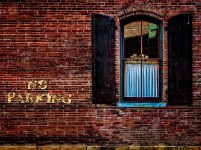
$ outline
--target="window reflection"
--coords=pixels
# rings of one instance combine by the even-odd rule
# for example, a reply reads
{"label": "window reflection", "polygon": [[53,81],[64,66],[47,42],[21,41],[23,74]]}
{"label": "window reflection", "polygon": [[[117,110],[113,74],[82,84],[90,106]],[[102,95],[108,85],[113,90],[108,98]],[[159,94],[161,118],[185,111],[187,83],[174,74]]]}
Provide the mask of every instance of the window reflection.
{"label": "window reflection", "polygon": [[127,100],[127,98],[159,98],[159,57],[159,46],[158,48],[159,42],[159,26],[154,23],[146,21],[136,21],[131,23],[124,25],[124,50],[123,54],[124,54],[123,60],[124,64],[124,96]]}
{"label": "window reflection", "polygon": [[125,49],[124,56],[126,58],[130,58],[133,54],[137,54],[137,56],[141,55],[142,54],[146,55],[150,58],[157,58],[159,57],[158,48],[158,29],[159,29],[158,25],[150,22],[144,21],[137,21],[125,25],[124,28],[124,51]]}

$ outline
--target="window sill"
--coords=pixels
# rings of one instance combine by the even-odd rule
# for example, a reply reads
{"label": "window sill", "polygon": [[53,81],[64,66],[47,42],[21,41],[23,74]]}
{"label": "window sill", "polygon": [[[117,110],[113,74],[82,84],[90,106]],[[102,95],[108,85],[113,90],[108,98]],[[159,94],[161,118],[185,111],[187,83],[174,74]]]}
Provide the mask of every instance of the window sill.
{"label": "window sill", "polygon": [[123,102],[118,102],[117,105],[117,107],[122,107],[126,108],[135,107],[166,107],[166,103],[164,102],[156,102],[142,103],[128,102],[127,102],[121,101]]}

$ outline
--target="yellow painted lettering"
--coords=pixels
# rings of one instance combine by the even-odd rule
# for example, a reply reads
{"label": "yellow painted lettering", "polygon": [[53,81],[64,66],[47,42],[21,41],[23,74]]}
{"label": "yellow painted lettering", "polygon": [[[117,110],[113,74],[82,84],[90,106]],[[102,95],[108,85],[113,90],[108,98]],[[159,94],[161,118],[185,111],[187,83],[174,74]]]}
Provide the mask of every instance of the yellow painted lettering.
{"label": "yellow painted lettering", "polygon": [[67,102],[64,98],[62,99],[63,103],[68,104],[70,104],[72,100],[71,99],[72,95],[71,94],[67,95],[70,97],[67,99]]}
{"label": "yellow painted lettering", "polygon": [[38,95],[37,95],[35,103],[39,103],[40,102],[43,100],[44,94],[40,94]]}
{"label": "yellow painted lettering", "polygon": [[30,98],[30,94],[26,94],[26,102],[29,103],[33,103],[33,100],[31,96]]}
{"label": "yellow painted lettering", "polygon": [[8,94],[8,103],[11,103],[11,99],[15,97],[16,94],[13,92],[9,93]]}
{"label": "yellow painted lettering", "polygon": [[56,99],[57,101],[57,96],[55,95],[53,95],[52,98],[52,103],[55,103]]}
{"label": "yellow painted lettering", "polygon": [[48,93],[47,96],[47,103],[51,103],[52,96]]}
{"label": "yellow painted lettering", "polygon": [[43,90],[47,88],[47,81],[43,80],[40,80],[39,82],[38,80],[39,88]]}
{"label": "yellow painted lettering", "polygon": [[28,89],[36,89],[36,82],[34,81],[35,82],[29,81],[28,84]]}
{"label": "yellow painted lettering", "polygon": [[62,101],[63,97],[64,96],[58,95],[56,97],[56,102],[59,103]]}
{"label": "yellow painted lettering", "polygon": [[22,95],[19,94],[17,98],[19,102],[20,101],[21,103],[25,103],[24,102],[22,98]]}
{"label": "yellow painted lettering", "polygon": [[47,97],[47,103],[55,103],[55,99],[56,95],[50,95],[48,92]]}

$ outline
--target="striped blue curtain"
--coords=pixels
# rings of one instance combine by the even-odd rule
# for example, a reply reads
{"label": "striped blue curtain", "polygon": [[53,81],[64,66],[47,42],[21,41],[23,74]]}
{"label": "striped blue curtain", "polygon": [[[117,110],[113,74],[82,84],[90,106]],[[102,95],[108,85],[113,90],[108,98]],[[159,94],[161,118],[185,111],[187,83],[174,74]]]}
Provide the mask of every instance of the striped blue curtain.
{"label": "striped blue curtain", "polygon": [[125,97],[158,97],[159,95],[158,91],[159,89],[159,64],[156,62],[141,62],[129,61],[125,63],[125,72],[124,81],[125,89],[124,94],[125,92]]}

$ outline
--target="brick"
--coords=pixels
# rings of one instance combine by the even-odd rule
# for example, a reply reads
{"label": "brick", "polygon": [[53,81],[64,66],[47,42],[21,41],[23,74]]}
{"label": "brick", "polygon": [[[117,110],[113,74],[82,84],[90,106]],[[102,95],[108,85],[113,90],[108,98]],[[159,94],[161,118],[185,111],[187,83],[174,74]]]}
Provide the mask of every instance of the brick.
{"label": "brick", "polygon": [[36,147],[34,146],[0,146],[0,149],[3,150],[36,150]]}
{"label": "brick", "polygon": [[184,146],[185,150],[200,150],[201,148],[201,146],[185,146],[185,148]]}
{"label": "brick", "polygon": [[139,146],[129,146],[129,150],[140,150],[142,148]]}
{"label": "brick", "polygon": [[[76,149],[81,144],[80,149],[98,149],[102,148],[121,149],[175,149],[175,145],[181,145],[179,149],[198,149],[198,147],[190,147],[201,144],[200,118],[201,106],[201,60],[200,62],[201,55],[200,32],[201,34],[200,5],[199,0],[169,0],[167,1],[157,0],[62,0],[58,1],[52,0],[45,1],[41,0],[22,0],[18,1],[14,0],[2,0],[0,4],[0,118],[0,145],[26,145],[28,144],[39,145],[48,145],[36,147],[40,149]],[[167,107],[162,109],[158,108],[127,108],[118,109],[116,105],[92,104],[92,44],[91,17],[92,13],[97,13],[106,15],[114,18],[116,27],[115,34],[115,62],[116,100],[119,101],[121,92],[120,85],[120,52],[121,48],[120,41],[120,29],[121,19],[135,15],[146,15],[159,18],[163,23],[163,40],[161,44],[163,45],[163,87],[162,100],[167,103]],[[193,13],[192,51],[193,55],[193,81],[192,85],[193,89],[193,106],[173,106],[168,104],[168,34],[165,29],[168,25],[168,20],[177,14]],[[72,95],[72,104],[65,104],[57,99],[57,103],[49,103],[45,100],[41,100],[41,103],[21,103],[20,97],[15,97],[11,103],[8,103],[8,92],[14,92],[21,95],[24,99],[27,93],[31,94],[34,99],[40,94],[64,95],[65,96]],[[27,88],[28,81],[47,80],[49,86],[44,90],[38,89],[32,90]],[[154,146],[163,143],[170,146]],[[14,148],[19,149],[19,146],[10,146],[9,148]],[[150,145],[147,147],[141,147],[138,145]],[[117,146],[120,145],[129,145],[129,147],[125,146]],[[82,144],[91,146],[82,146]],[[74,145],[79,145],[75,148]],[[21,149],[26,149],[22,146]]]}
{"label": "brick", "polygon": [[70,146],[72,145],[68,145],[66,146],[40,146],[39,145],[38,150],[59,150],[57,149],[62,150],[85,150],[86,148],[86,146],[78,145]]}
{"label": "brick", "polygon": [[87,146],[87,150],[100,150],[100,146]]}
{"label": "brick", "polygon": [[160,150],[177,150],[177,147],[175,146],[154,146],[155,149]]}
{"label": "brick", "polygon": [[129,146],[117,146],[116,145],[115,150],[129,150]]}

